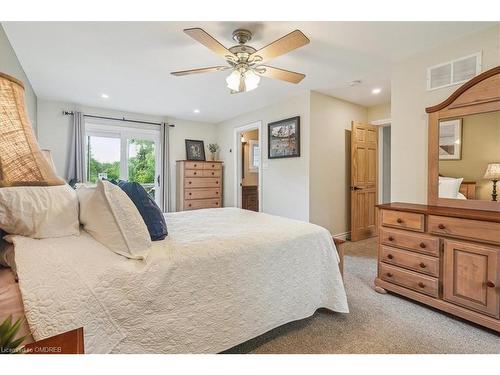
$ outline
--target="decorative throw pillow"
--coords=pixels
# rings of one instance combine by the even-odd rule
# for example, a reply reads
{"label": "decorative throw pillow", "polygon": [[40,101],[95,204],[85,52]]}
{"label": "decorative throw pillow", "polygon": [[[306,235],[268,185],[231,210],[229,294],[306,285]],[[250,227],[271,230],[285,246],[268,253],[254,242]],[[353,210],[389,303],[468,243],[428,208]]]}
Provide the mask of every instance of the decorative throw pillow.
{"label": "decorative throw pillow", "polygon": [[15,186],[41,186],[64,185],[64,181],[57,176],[53,168],[44,156],[33,133],[32,127],[27,115],[24,99],[24,86],[22,82],[6,74],[0,73],[0,187]]}
{"label": "decorative throw pillow", "polygon": [[168,234],[166,222],[162,212],[154,200],[139,183],[135,182],[119,181],[118,186],[123,190],[136,206],[146,225],[152,241],[156,241],[163,240]]}
{"label": "decorative throw pillow", "polygon": [[463,178],[459,178],[443,177],[439,176],[439,198],[448,198],[457,199],[459,191]]}
{"label": "decorative throw pillow", "polygon": [[98,241],[114,252],[131,259],[145,259],[151,247],[151,239],[147,228],[137,208],[127,195],[117,186],[107,181],[98,180],[97,186],[79,185],[76,191],[80,204],[80,222],[84,225],[84,229]]}
{"label": "decorative throw pillow", "polygon": [[79,235],[78,200],[75,191],[67,185],[60,186],[25,186],[0,188],[0,228],[11,235],[20,235],[37,239],[75,235]]}

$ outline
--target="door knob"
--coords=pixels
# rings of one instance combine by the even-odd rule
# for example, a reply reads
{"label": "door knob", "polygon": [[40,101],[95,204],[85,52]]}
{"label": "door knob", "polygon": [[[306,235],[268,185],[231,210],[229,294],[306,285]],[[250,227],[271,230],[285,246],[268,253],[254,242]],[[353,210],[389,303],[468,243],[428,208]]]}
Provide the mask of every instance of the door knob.
{"label": "door knob", "polygon": [[362,188],[356,186],[352,186],[354,187],[351,187],[352,192],[353,191],[362,190]]}
{"label": "door knob", "polygon": [[491,288],[495,288],[495,283],[494,283],[491,281],[487,281],[486,285]]}

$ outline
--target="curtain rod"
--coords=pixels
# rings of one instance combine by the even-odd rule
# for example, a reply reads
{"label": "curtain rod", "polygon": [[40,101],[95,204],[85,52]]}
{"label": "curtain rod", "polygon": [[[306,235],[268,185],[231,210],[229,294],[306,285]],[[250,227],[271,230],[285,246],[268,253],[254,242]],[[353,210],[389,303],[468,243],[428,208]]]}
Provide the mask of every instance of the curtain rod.
{"label": "curtain rod", "polygon": [[[156,125],[160,125],[163,123],[150,122],[146,121],[134,120],[126,119],[125,117],[121,118],[109,117],[85,114],[82,116],[86,117],[102,119],[110,120],[127,122],[145,124]],[[74,111],[63,111],[63,115],[74,115]],[[166,124],[170,127],[175,127],[175,125],[173,124]]]}

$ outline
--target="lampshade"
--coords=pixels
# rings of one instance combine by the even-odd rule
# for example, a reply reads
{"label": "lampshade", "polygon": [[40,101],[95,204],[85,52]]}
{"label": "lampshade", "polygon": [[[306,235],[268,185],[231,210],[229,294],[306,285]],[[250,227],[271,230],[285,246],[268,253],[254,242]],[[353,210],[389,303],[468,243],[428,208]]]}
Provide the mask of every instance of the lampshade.
{"label": "lampshade", "polygon": [[493,180],[500,180],[500,163],[489,163],[486,172],[484,176],[484,179]]}
{"label": "lampshade", "polygon": [[260,77],[252,71],[248,70],[243,73],[235,69],[226,79],[227,87],[233,91],[240,92],[247,92],[257,88],[260,81]]}
{"label": "lampshade", "polygon": [[0,187],[12,186],[35,185],[45,186],[50,185],[61,185],[65,182],[57,177],[56,173],[42,153],[35,137],[27,115],[24,99],[24,86],[22,82],[6,74],[0,73]]}

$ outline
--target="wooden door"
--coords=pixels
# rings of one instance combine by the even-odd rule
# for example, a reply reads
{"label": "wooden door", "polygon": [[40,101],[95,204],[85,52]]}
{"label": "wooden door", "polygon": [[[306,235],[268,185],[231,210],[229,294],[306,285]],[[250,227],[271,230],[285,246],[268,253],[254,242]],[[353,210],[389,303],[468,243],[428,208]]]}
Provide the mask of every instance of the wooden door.
{"label": "wooden door", "polygon": [[375,205],[377,204],[378,174],[378,127],[373,125],[352,122],[351,145],[351,241],[356,241],[367,238],[372,237],[376,235],[376,222]]}
{"label": "wooden door", "polygon": [[459,241],[444,240],[443,298],[448,301],[457,304],[494,316],[499,318],[499,302],[498,273],[500,257],[498,255],[500,249],[481,245],[476,245]]}

